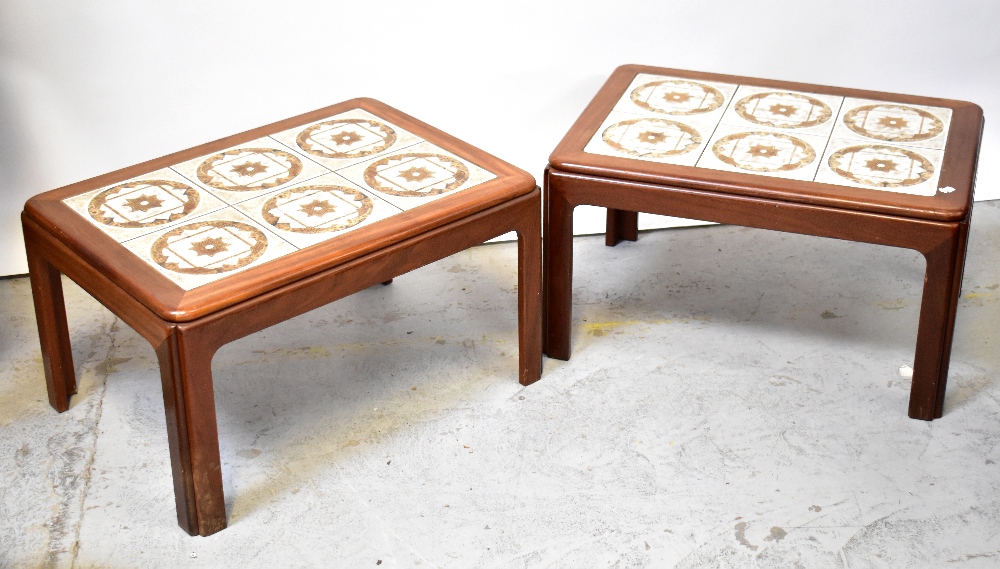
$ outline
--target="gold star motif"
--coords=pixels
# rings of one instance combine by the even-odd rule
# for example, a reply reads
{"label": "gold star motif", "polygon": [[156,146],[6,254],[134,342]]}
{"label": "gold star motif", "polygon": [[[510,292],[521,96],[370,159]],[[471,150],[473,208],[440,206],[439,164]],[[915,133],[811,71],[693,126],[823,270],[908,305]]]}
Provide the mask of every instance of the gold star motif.
{"label": "gold star motif", "polygon": [[897,164],[891,160],[879,159],[871,159],[866,162],[865,165],[869,170],[881,172],[891,172],[896,170]]}
{"label": "gold star motif", "polygon": [[247,162],[234,166],[231,171],[242,177],[250,177],[267,171],[267,166],[258,161],[259,162]]}
{"label": "gold star motif", "polygon": [[755,144],[749,148],[750,155],[768,158],[778,155],[778,149],[771,145],[759,144]]}
{"label": "gold star motif", "polygon": [[666,137],[665,133],[659,132],[647,131],[638,135],[638,138],[640,141],[652,144],[658,144],[665,141]]}
{"label": "gold star motif", "polygon": [[878,122],[879,125],[885,128],[897,129],[901,129],[905,127],[909,123],[905,119],[901,117],[896,117],[886,116],[879,119]]}
{"label": "gold star motif", "polygon": [[775,115],[782,115],[787,117],[791,117],[797,110],[797,107],[792,105],[780,104],[775,104],[770,107],[769,112]]}
{"label": "gold star motif", "polygon": [[331,139],[338,145],[349,145],[362,140],[361,136],[352,130],[348,132],[342,132],[332,136]]}
{"label": "gold star motif", "polygon": [[428,178],[433,177],[433,174],[424,167],[412,167],[399,173],[399,176],[409,182],[418,182]]}
{"label": "gold star motif", "polygon": [[331,204],[326,200],[315,200],[307,204],[301,206],[300,210],[310,217],[315,216],[320,217],[328,213],[336,212],[336,207]]}
{"label": "gold star motif", "polygon": [[668,102],[675,103],[684,103],[691,99],[691,95],[687,93],[673,91],[667,93],[663,95],[663,99],[667,100]]}
{"label": "gold star motif", "polygon": [[207,256],[212,257],[217,254],[228,250],[228,247],[223,238],[219,237],[210,237],[198,242],[192,243],[190,249],[195,252],[198,256]]}
{"label": "gold star motif", "polygon": [[125,200],[125,205],[130,208],[132,212],[140,211],[141,212],[146,212],[152,209],[158,208],[163,205],[161,200],[155,196],[144,194],[138,197]]}

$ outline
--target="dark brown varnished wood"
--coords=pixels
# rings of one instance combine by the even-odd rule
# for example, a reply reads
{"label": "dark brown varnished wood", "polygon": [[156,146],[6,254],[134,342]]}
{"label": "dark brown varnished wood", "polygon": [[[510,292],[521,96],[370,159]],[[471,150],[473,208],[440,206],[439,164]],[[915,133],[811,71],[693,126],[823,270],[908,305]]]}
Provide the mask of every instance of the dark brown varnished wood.
{"label": "dark brown varnished wood", "polygon": [[[59,412],[67,409],[76,385],[59,273],[65,274],[150,342],[159,360],[178,521],[183,529],[193,535],[210,535],[227,527],[211,367],[212,357],[222,345],[377,284],[389,285],[395,277],[508,232],[516,232],[518,239],[518,270],[519,382],[526,386],[540,378],[542,357],[541,238],[541,193],[529,175],[485,153],[371,100],[350,102],[184,152],[33,198],[26,206],[22,219],[50,402]],[[119,181],[201,154],[359,106],[364,105],[405,128],[498,174],[497,179],[408,211],[217,282],[185,292],[61,204],[63,197]]]}
{"label": "dark brown varnished wood", "polygon": [[[551,155],[545,176],[544,217],[545,246],[544,265],[544,351],[550,358],[569,359],[571,350],[572,278],[572,216],[576,205],[594,205],[608,208],[606,244],[612,246],[635,235],[637,223],[636,211],[913,249],[926,258],[925,283],[921,307],[908,416],[929,421],[942,415],[956,309],[960,290],[972,204],[973,188],[983,122],[981,108],[965,102],[631,65],[618,68]],[[953,110],[939,186],[953,186],[955,192],[926,197],[682,166],[586,153],[582,150],[638,72],[923,105],[948,107]]]}

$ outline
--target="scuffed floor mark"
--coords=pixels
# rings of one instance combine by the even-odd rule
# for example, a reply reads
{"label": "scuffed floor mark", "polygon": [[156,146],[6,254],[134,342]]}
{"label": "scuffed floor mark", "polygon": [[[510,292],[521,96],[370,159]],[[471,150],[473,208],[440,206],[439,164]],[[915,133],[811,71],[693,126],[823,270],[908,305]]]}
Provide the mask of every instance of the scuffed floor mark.
{"label": "scuffed floor mark", "polygon": [[735,525],[735,537],[737,542],[751,550],[756,551],[758,550],[758,546],[751,544],[746,538],[745,534],[748,523],[746,522],[740,522]]}
{"label": "scuffed floor mark", "polygon": [[99,428],[108,376],[118,364],[123,363],[131,358],[115,358],[116,342],[115,336],[119,328],[119,321],[116,317],[109,326],[104,336],[109,345],[108,352],[101,362],[94,366],[98,386],[95,393],[89,395],[84,412],[78,422],[91,424],[88,430],[57,435],[49,438],[47,444],[49,459],[48,470],[52,493],[58,497],[53,514],[45,524],[48,532],[48,544],[43,566],[48,568],[67,565],[63,561],[64,556],[69,555],[69,568],[75,565],[79,549],[79,539],[85,511],[84,506],[89,490],[99,434]]}
{"label": "scuffed floor mark", "polygon": [[781,540],[787,536],[787,531],[780,527],[775,526],[771,528],[769,535],[764,538],[765,541],[774,541],[776,542]]}
{"label": "scuffed floor mark", "polygon": [[826,319],[832,319],[841,318],[844,316],[838,315],[828,310],[826,310],[821,314],[821,318]]}

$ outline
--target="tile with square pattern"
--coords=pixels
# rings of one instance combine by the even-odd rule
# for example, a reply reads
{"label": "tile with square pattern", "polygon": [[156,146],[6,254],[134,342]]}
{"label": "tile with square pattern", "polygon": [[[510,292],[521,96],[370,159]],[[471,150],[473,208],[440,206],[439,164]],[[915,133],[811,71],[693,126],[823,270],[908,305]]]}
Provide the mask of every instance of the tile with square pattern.
{"label": "tile with square pattern", "polygon": [[826,137],[795,133],[759,127],[750,131],[743,125],[719,125],[697,164],[697,167],[808,181],[813,179],[826,143]]}
{"label": "tile with square pattern", "polygon": [[458,191],[462,191],[496,178],[493,174],[471,162],[446,151],[428,142],[422,142],[396,153],[387,155],[337,171],[344,177],[355,184],[372,192],[378,197],[403,210],[407,210],[441,198]]}
{"label": "tile with square pattern", "polygon": [[330,173],[310,181],[242,202],[234,207],[268,228],[296,247],[303,248],[331,239],[399,213],[400,209],[360,188],[335,173]]}
{"label": "tile with square pattern", "polygon": [[946,143],[952,111],[948,108],[901,104],[889,102],[863,99],[846,98],[833,134],[835,138],[853,139],[897,146],[943,149]]}
{"label": "tile with square pattern", "polygon": [[297,249],[260,224],[231,207],[190,219],[169,229],[155,232],[121,243],[128,249],[183,289],[188,290],[216,281],[291,253]]}
{"label": "tile with square pattern", "polygon": [[737,90],[732,102],[721,119],[722,124],[741,126],[746,129],[771,129],[782,130],[794,136],[801,134],[828,136],[832,130],[844,97],[741,85]]}
{"label": "tile with square pattern", "polygon": [[612,111],[584,149],[588,153],[637,159],[678,165],[695,166],[715,126],[712,122],[701,121],[679,120],[675,117],[649,117]]}
{"label": "tile with square pattern", "polygon": [[194,217],[224,208],[225,204],[211,194],[202,190],[172,170],[165,168],[130,180],[67,198],[63,202],[115,240],[120,242],[172,226]]}
{"label": "tile with square pattern", "polygon": [[332,170],[337,170],[382,154],[393,152],[420,142],[420,138],[400,127],[361,109],[355,109],[308,124],[274,134],[272,137],[291,149],[304,153]]}
{"label": "tile with square pattern", "polygon": [[265,137],[207,156],[200,157],[171,167],[192,182],[230,204],[236,203],[328,173],[329,169],[308,158],[301,153],[286,147],[270,137]]}
{"label": "tile with square pattern", "polygon": [[844,139],[831,139],[814,181],[824,183],[925,196],[934,196],[938,191],[937,183],[945,152],[935,149],[906,147],[879,142]]}

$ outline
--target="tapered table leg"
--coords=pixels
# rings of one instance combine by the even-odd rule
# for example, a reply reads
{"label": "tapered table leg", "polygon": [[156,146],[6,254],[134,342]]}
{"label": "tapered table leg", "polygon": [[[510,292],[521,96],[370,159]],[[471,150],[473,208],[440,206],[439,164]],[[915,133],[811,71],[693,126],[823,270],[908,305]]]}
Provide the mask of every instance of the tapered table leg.
{"label": "tapered table leg", "polygon": [[41,256],[30,239],[26,239],[27,256],[29,272],[48,394],[50,404],[55,410],[62,412],[68,410],[70,396],[76,393],[77,388],[60,272],[50,263]]}
{"label": "tapered table leg", "polygon": [[175,327],[169,337],[156,348],[160,366],[177,512],[179,525],[190,534],[206,536],[224,529],[227,524],[222,482],[220,454],[211,370],[211,362],[215,348],[206,345]]}
{"label": "tapered table leg", "polygon": [[546,177],[544,228],[545,243],[543,257],[544,271],[544,329],[545,333],[544,350],[549,357],[565,360],[569,359],[571,351],[572,283],[573,258],[572,227],[573,207],[558,188],[558,183],[547,172]]}
{"label": "tapered table leg", "polygon": [[960,293],[968,231],[968,220],[958,225],[952,237],[933,250],[925,253],[926,263],[925,281],[920,311],[914,368],[909,407],[909,416],[916,419],[931,420],[942,416],[956,310]]}
{"label": "tapered table leg", "polygon": [[536,201],[532,208],[533,215],[526,216],[517,232],[518,240],[518,274],[519,382],[523,385],[530,385],[540,378],[542,366],[542,249],[540,212]]}

